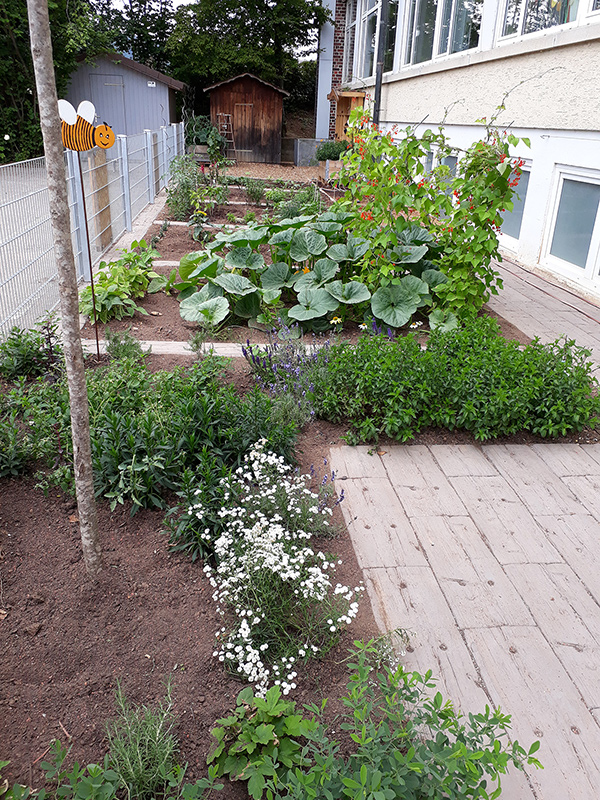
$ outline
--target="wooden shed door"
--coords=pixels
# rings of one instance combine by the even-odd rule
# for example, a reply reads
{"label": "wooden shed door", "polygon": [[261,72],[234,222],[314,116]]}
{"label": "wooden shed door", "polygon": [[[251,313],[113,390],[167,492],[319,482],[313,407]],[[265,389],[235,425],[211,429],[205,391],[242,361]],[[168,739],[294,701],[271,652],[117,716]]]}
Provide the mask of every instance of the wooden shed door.
{"label": "wooden shed door", "polygon": [[236,103],[234,109],[233,127],[237,157],[238,160],[244,162],[250,162],[254,160],[254,146],[255,144],[253,114],[253,103]]}

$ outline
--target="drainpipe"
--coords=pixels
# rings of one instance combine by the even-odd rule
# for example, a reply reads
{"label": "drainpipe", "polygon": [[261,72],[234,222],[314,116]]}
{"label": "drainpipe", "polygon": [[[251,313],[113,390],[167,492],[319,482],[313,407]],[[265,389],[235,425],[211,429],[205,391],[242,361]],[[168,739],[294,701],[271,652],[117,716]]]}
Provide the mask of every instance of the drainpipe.
{"label": "drainpipe", "polygon": [[381,98],[382,80],[384,67],[385,51],[387,42],[389,7],[389,0],[380,0],[379,39],[378,37],[377,53],[376,76],[374,101],[373,118],[373,123],[379,125]]}

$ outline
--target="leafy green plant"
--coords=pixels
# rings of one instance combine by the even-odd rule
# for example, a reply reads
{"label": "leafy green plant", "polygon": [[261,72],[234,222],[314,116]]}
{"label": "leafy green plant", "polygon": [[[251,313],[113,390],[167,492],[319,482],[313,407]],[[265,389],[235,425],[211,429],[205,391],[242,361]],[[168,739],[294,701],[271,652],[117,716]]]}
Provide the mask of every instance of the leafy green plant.
{"label": "leafy green plant", "polygon": [[341,155],[347,151],[350,147],[350,142],[346,141],[326,141],[318,146],[315,153],[315,159],[318,161],[332,160],[336,161],[340,159]]}
{"label": "leafy green plant", "polygon": [[177,220],[187,220],[193,208],[193,196],[204,181],[203,174],[196,163],[193,155],[186,154],[177,156],[171,161],[169,182],[167,188],[167,204],[170,214]]}
{"label": "leafy green plant", "polygon": [[151,354],[151,346],[146,350],[143,349],[139,340],[134,337],[129,330],[123,332],[113,331],[108,327],[105,332],[106,344],[106,352],[111,360],[120,361],[127,359],[131,359],[135,361],[143,361],[147,356]]}
{"label": "leafy green plant", "polygon": [[[301,757],[312,762],[310,767],[290,769],[284,777],[279,772],[268,779],[266,797],[270,800],[305,800],[309,798],[381,800],[421,800],[426,797],[494,799],[501,795],[501,779],[510,767],[522,769],[524,764],[542,767],[535,755],[540,743],[535,741],[526,751],[517,741],[510,741],[510,717],[488,707],[481,713],[471,713],[465,718],[438,692],[434,694],[435,684],[430,671],[423,675],[398,667],[377,666],[378,648],[372,643],[355,642],[354,658],[341,722],[335,724],[348,733],[352,748],[346,756],[341,754],[339,739],[330,737],[326,726],[322,723],[316,731],[307,733],[308,743],[301,751]],[[322,715],[323,707],[308,706],[315,714]]]}
{"label": "leafy green plant", "polygon": [[101,262],[100,267],[94,278],[94,294],[90,285],[79,292],[79,312],[94,320],[94,295],[96,317],[99,322],[106,323],[112,318],[121,319],[127,316],[133,316],[136,311],[146,315],[146,311],[135,303],[135,299],[144,296],[152,280],[162,277],[152,270],[152,260],[160,255],[157,252],[149,248],[145,240],[133,241],[130,250],[123,249],[121,257],[115,262]]}
{"label": "leafy green plant", "polygon": [[255,222],[256,222],[256,213],[252,211],[247,211],[244,215],[243,220],[245,224],[249,224]]}
{"label": "leafy green plant", "polygon": [[231,780],[248,780],[248,792],[254,800],[260,800],[265,786],[265,778],[272,777],[294,768],[304,766],[308,763],[301,753],[301,740],[316,731],[317,723],[314,719],[306,719],[296,712],[296,703],[282,698],[280,686],[272,686],[263,698],[255,696],[251,687],[247,687],[238,694],[235,708],[230,715],[216,721],[216,726],[211,732],[217,743],[207,759],[208,764],[215,763],[218,776],[228,775]]}
{"label": "leafy green plant", "polygon": [[208,134],[212,127],[213,127],[209,117],[205,115],[197,115],[191,114],[185,120],[185,140],[187,146],[200,145],[206,145]]}
{"label": "leafy green plant", "polygon": [[33,377],[50,373],[57,374],[63,363],[62,347],[57,330],[57,324],[52,317],[48,317],[37,324],[33,329],[23,330],[17,327],[13,327],[5,341],[0,342],[0,376],[10,380],[14,380],[21,376]]}
{"label": "leafy green plant", "polygon": [[244,187],[246,196],[249,202],[258,206],[263,201],[266,186],[265,181],[259,179],[245,178],[244,181]]}
{"label": "leafy green plant", "polygon": [[405,441],[426,426],[467,429],[482,440],[526,430],[544,436],[556,436],[597,424],[600,410],[596,380],[593,376],[588,352],[568,340],[542,345],[538,340],[524,348],[501,337],[497,323],[489,318],[479,318],[458,329],[447,331],[442,324],[431,333],[424,352],[415,336],[409,335],[392,342],[380,336],[362,337],[354,347],[341,343],[316,356],[323,359],[322,370],[315,366],[312,399],[316,415],[338,422],[344,420],[354,425],[357,440],[375,440],[380,433]]}
{"label": "leafy green plant", "polygon": [[0,415],[0,478],[7,477],[13,477],[25,470],[28,459],[30,455],[29,438],[20,431],[17,424],[16,414],[13,410],[12,414]]}
{"label": "leafy green plant", "polygon": [[[384,133],[371,124],[368,113],[358,109],[351,114],[350,127],[355,146],[343,156],[344,166],[339,179],[347,189],[342,206],[357,213],[354,231],[371,241],[371,246],[362,263],[366,278],[382,271],[386,277],[401,277],[408,271],[420,278],[423,270],[433,268],[445,274],[447,280],[433,284],[436,303],[460,316],[473,316],[501,283],[492,265],[492,258],[499,258],[497,233],[501,224],[501,208],[511,207],[511,196],[519,177],[522,161],[510,158],[509,148],[518,144],[518,138],[497,129],[494,124],[501,107],[486,127],[486,136],[463,153],[451,147],[442,129],[417,136],[414,128]],[[419,246],[414,240],[409,246],[409,258],[405,257],[406,242],[403,235],[409,220],[411,229],[422,228]],[[426,172],[427,154],[435,151],[437,164],[431,171]],[[451,157],[458,159],[456,170],[452,172],[445,162]],[[419,262],[416,274],[408,265]],[[420,246],[420,252],[410,249]]]}

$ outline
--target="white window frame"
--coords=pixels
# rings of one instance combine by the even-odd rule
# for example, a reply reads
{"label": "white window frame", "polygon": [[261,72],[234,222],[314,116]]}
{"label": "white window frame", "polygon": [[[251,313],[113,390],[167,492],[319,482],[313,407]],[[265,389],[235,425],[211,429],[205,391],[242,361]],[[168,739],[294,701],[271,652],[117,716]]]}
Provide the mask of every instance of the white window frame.
{"label": "white window frame", "polygon": [[[373,9],[368,8],[369,0],[358,0],[357,8],[353,66],[352,81],[371,81],[375,76],[378,53],[378,49],[380,30],[380,22],[381,0],[376,0]],[[364,34],[367,19],[373,12],[376,16],[375,45],[373,68],[371,75],[365,76],[356,74],[357,66],[363,67],[366,41]],[[392,69],[384,72],[386,76],[398,71],[400,51],[400,41],[403,29],[401,24],[404,14],[404,0],[398,0],[398,12]]]}
{"label": "white window frame", "polygon": [[593,4],[594,0],[579,0],[579,5],[576,18],[570,22],[527,33],[522,33],[524,22],[525,12],[528,4],[528,0],[520,0],[520,10],[518,28],[516,33],[503,35],[503,31],[507,8],[508,4],[511,0],[504,0],[500,7],[501,12],[498,16],[495,40],[495,44],[499,46],[531,39],[533,37],[539,37],[547,35],[553,35],[558,32],[572,29],[578,27],[586,16],[600,14],[600,8],[597,12],[592,11]]}
{"label": "white window frame", "polygon": [[[479,34],[479,41],[477,46],[452,53],[447,52],[443,53],[438,53],[441,38],[443,11],[445,0],[438,0],[435,28],[432,47],[432,57],[422,62],[407,61],[406,57],[409,40],[409,21],[411,8],[413,0],[406,0],[404,9],[401,41],[399,47],[397,42],[396,52],[400,55],[399,68],[404,70],[459,57],[467,53],[472,54],[482,49],[482,35],[484,27],[485,2],[482,2],[482,19]],[[457,0],[452,0],[452,6],[450,22],[450,28],[448,34],[448,50],[454,33],[455,23],[455,12]],[[414,50],[414,30],[411,54]],[[417,4],[421,0],[416,0]]]}
{"label": "white window frame", "polygon": [[572,180],[577,182],[588,183],[600,186],[600,171],[560,164],[555,164],[555,172],[552,183],[551,202],[551,214],[549,214],[544,235],[543,254],[543,263],[565,277],[576,282],[587,284],[597,290],[600,285],[600,202],[597,210],[585,268],[566,261],[550,253],[557,219],[563,184],[565,180]]}

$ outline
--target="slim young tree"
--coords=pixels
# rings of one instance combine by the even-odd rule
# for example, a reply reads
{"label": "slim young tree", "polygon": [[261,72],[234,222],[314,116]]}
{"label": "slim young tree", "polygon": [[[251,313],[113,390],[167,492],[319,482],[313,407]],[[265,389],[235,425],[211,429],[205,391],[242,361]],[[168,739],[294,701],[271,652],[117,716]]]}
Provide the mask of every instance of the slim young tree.
{"label": "slim young tree", "polygon": [[84,563],[89,574],[95,578],[102,566],[92,472],[88,401],[79,324],[77,279],[72,245],[63,150],[52,51],[47,0],[27,0],[31,44],[45,154],[55,254],[58,268],[63,339],[70,403],[76,493]]}

